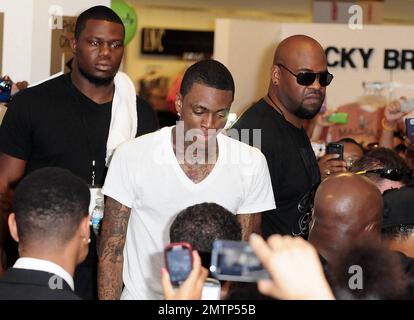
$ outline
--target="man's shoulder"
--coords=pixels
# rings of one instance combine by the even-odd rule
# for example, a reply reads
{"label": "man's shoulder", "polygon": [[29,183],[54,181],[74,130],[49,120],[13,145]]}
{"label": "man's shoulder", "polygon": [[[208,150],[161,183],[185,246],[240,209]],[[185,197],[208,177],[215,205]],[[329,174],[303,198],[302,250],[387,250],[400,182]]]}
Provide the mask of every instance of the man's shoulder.
{"label": "man's shoulder", "polygon": [[141,151],[144,149],[153,149],[155,145],[159,144],[165,137],[165,133],[163,129],[148,133],[147,133],[133,139],[124,142],[116,149],[119,150],[123,150],[120,152],[127,152],[133,150]]}
{"label": "man's shoulder", "polygon": [[14,102],[19,103],[17,102],[24,101],[35,102],[39,99],[45,99],[49,100],[52,96],[61,94],[62,90],[64,90],[66,83],[65,85],[67,75],[62,75],[55,78],[46,81],[34,86],[28,88],[19,92],[13,97],[12,104]]}

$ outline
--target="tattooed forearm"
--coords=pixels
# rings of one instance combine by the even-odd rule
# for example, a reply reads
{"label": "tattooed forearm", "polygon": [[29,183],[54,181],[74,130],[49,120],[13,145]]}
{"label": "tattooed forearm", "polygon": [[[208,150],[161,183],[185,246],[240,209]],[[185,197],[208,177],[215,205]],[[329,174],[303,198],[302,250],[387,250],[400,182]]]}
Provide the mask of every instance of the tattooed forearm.
{"label": "tattooed forearm", "polygon": [[242,240],[247,241],[249,240],[249,237],[251,233],[261,234],[261,213],[256,213],[254,214],[239,214],[237,215],[239,223],[240,223],[242,232]]}
{"label": "tattooed forearm", "polygon": [[125,242],[128,223],[131,209],[121,204],[108,196],[105,203],[105,209],[100,238],[98,245],[98,254],[99,258],[98,271],[98,295],[100,300],[115,299],[119,299],[121,295],[122,287],[123,250]]}

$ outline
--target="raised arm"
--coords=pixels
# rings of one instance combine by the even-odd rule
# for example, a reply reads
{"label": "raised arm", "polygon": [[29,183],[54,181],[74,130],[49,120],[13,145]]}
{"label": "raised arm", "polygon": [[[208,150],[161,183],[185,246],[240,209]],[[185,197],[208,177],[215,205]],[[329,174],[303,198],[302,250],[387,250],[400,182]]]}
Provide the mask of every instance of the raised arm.
{"label": "raised arm", "polygon": [[7,222],[9,213],[11,212],[12,196],[12,189],[15,185],[24,175],[26,165],[26,161],[9,156],[5,154],[0,154],[0,277],[5,270],[6,266],[6,257],[4,251],[4,246],[8,232],[8,227]]}
{"label": "raised arm", "polygon": [[100,300],[111,300],[120,299],[123,283],[122,279],[123,259],[123,251],[125,242],[128,223],[131,209],[123,205],[110,197],[106,197],[104,216],[103,218],[100,238],[98,244],[98,254],[99,258],[98,271],[98,296]]}
{"label": "raised arm", "polygon": [[248,241],[250,236],[252,233],[261,234],[261,213],[255,213],[253,214],[238,214],[237,217],[239,222],[241,226],[242,234],[242,240],[244,241]]}

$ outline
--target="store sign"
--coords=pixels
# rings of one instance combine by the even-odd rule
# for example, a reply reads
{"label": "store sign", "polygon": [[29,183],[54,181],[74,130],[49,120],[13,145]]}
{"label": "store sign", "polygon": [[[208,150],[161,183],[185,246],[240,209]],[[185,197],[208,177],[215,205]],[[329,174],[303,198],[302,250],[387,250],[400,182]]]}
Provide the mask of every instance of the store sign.
{"label": "store sign", "polygon": [[187,53],[203,54],[209,56],[213,54],[214,40],[214,32],[208,31],[175,30],[171,29],[154,28],[142,28],[141,47],[141,53],[145,54],[168,55],[181,56]]}
{"label": "store sign", "polygon": [[[368,69],[370,66],[370,62],[376,50],[375,48],[349,48],[330,46],[325,49],[325,51],[329,67],[352,68],[356,69],[361,68]],[[414,70],[414,50],[408,49],[383,49],[383,69],[393,70],[397,69],[406,70]]]}

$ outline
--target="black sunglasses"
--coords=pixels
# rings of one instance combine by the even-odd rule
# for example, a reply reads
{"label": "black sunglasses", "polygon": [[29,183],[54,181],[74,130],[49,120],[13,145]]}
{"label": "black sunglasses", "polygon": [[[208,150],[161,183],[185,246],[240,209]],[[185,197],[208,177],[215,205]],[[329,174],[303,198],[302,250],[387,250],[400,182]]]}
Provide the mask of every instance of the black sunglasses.
{"label": "black sunglasses", "polygon": [[282,67],[294,76],[295,76],[298,84],[304,86],[308,86],[314,83],[315,80],[318,76],[319,83],[322,87],[326,87],[330,84],[334,77],[332,74],[327,71],[322,72],[318,73],[306,71],[302,72],[300,72],[297,74],[294,73],[285,66],[282,64],[277,64],[277,66]]}
{"label": "black sunglasses", "polygon": [[363,174],[370,173],[379,174],[381,178],[388,179],[394,181],[400,181],[404,178],[410,179],[413,172],[409,171],[405,171],[397,168],[398,169],[387,169],[383,168],[381,169],[364,170],[356,172],[355,174]]}

